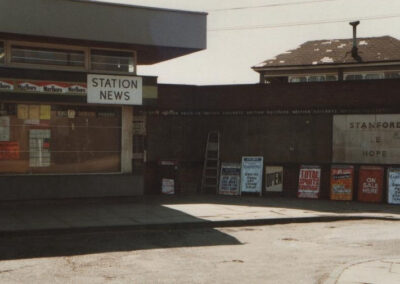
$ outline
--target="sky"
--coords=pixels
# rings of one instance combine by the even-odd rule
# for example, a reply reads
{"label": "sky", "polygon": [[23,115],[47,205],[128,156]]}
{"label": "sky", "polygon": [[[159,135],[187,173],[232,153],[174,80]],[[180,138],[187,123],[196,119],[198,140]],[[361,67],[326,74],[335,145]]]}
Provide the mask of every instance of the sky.
{"label": "sky", "polygon": [[258,82],[260,76],[250,68],[265,60],[291,49],[295,48],[304,42],[311,40],[348,38],[352,38],[352,28],[348,23],[355,20],[362,21],[358,28],[358,37],[365,37],[389,35],[400,39],[400,0],[203,0],[199,1],[189,0],[103,0],[101,1],[163,8],[207,12],[207,49],[161,63],[148,66],[138,66],[138,75],[145,75],[158,76],[158,83],[175,84],[207,85],[230,84],[249,84]]}

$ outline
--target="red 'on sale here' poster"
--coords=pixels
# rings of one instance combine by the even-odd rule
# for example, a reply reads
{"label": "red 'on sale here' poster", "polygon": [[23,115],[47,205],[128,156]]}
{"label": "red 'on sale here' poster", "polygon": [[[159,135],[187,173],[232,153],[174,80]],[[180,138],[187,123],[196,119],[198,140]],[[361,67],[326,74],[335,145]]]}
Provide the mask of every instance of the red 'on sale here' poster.
{"label": "red 'on sale here' poster", "polygon": [[320,187],[320,183],[321,171],[320,167],[316,166],[302,166],[300,169],[299,178],[298,193],[298,197],[301,198],[312,198],[316,199],[319,197]]}
{"label": "red 'on sale here' poster", "polygon": [[382,202],[383,194],[383,185],[384,169],[381,167],[365,166],[361,166],[359,172],[358,196],[358,201],[371,202]]}

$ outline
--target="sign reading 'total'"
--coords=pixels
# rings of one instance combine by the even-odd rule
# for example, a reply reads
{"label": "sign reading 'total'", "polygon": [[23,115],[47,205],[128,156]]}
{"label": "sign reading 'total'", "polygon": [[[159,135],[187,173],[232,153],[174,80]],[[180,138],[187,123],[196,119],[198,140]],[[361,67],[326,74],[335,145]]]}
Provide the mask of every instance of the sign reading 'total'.
{"label": "sign reading 'total'", "polygon": [[133,76],[123,76],[91,74],[88,74],[87,79],[87,103],[107,104],[128,105],[142,105],[142,78]]}

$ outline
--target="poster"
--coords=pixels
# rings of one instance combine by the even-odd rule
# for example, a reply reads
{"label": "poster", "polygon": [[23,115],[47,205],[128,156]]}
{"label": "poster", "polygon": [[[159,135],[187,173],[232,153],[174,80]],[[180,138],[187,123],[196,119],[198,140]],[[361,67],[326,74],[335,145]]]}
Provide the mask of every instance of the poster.
{"label": "poster", "polygon": [[392,168],[388,170],[388,203],[391,204],[400,204],[400,169],[396,169]]}
{"label": "poster", "polygon": [[51,116],[51,106],[49,105],[40,105],[40,119],[43,120],[50,120]]}
{"label": "poster", "polygon": [[0,141],[9,141],[10,139],[10,117],[8,116],[0,116]]}
{"label": "poster", "polygon": [[361,166],[359,172],[358,198],[359,201],[372,202],[382,202],[383,192],[383,177],[384,171],[383,167]]}
{"label": "poster", "polygon": [[29,118],[29,105],[22,104],[18,104],[17,107],[17,118],[25,120]]}
{"label": "poster", "polygon": [[281,166],[266,166],[265,169],[265,188],[266,192],[282,192],[283,190],[283,167]]}
{"label": "poster", "polygon": [[301,198],[311,198],[315,199],[319,198],[321,170],[319,166],[301,166],[300,171],[299,178],[298,193],[298,197]]}
{"label": "poster", "polygon": [[19,158],[20,150],[19,143],[17,142],[0,142],[0,160],[18,160]]}
{"label": "poster", "polygon": [[39,120],[40,118],[40,106],[38,105],[29,105],[29,120]]}
{"label": "poster", "polygon": [[241,167],[239,163],[222,163],[221,168],[220,178],[219,189],[219,194],[228,195],[240,195],[240,183]]}
{"label": "poster", "polygon": [[29,133],[29,167],[46,167],[50,166],[50,141],[51,135],[49,129],[31,129]]}
{"label": "poster", "polygon": [[170,179],[164,178],[162,180],[162,193],[165,194],[174,194],[175,192],[175,184],[174,179]]}
{"label": "poster", "polygon": [[331,170],[331,174],[330,181],[331,179],[330,196],[331,200],[352,200],[353,194],[353,186],[354,166],[332,166]]}
{"label": "poster", "polygon": [[241,178],[241,192],[256,193],[262,194],[262,185],[263,163],[263,157],[242,157]]}

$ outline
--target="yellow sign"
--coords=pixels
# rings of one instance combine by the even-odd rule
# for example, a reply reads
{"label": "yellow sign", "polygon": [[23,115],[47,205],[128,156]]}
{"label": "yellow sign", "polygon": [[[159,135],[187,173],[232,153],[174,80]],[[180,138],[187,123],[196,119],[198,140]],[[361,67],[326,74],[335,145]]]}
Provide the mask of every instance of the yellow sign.
{"label": "yellow sign", "polygon": [[39,120],[40,118],[40,106],[38,105],[30,105],[29,108],[29,119],[34,120]]}
{"label": "yellow sign", "polygon": [[49,105],[40,105],[40,119],[43,120],[50,120],[51,116],[51,106]]}
{"label": "yellow sign", "polygon": [[28,119],[29,115],[29,106],[24,104],[18,104],[17,107],[17,117],[18,119],[22,119],[24,120]]}

